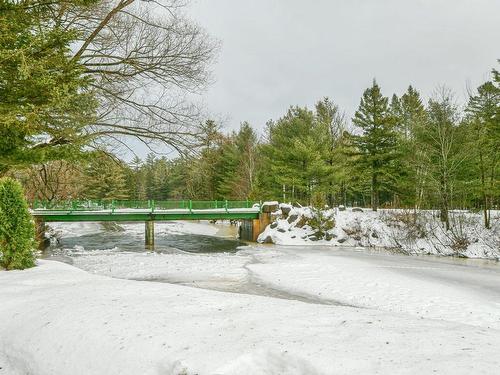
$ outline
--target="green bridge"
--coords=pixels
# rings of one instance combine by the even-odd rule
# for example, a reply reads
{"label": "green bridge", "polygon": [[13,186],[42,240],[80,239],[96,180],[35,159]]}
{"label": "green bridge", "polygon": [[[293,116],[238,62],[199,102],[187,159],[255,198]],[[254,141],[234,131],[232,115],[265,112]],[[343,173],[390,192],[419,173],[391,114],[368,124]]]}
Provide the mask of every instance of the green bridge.
{"label": "green bridge", "polygon": [[154,221],[182,220],[241,220],[240,235],[241,240],[256,241],[258,236],[270,222],[270,212],[276,208],[256,201],[202,201],[186,200],[166,201],[144,200],[71,200],[58,202],[34,201],[31,205],[31,212],[37,224],[37,231],[39,238],[44,238],[45,222],[100,222],[104,221],[123,222],[145,222],[145,241],[147,246],[154,246]]}

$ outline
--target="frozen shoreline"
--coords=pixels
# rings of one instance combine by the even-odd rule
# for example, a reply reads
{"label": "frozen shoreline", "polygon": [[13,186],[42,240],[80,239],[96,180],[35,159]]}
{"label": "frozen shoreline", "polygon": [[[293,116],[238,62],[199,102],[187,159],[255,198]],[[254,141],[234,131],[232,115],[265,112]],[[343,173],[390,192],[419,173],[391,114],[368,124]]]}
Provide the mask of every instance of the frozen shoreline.
{"label": "frozen shoreline", "polygon": [[0,272],[0,298],[4,301],[0,308],[0,352],[13,375],[29,373],[40,375],[141,374],[175,375],[186,374],[325,374],[382,373],[415,374],[436,372],[442,374],[494,373],[500,365],[496,350],[500,344],[500,332],[496,329],[435,319],[427,319],[372,309],[360,309],[338,306],[315,305],[264,297],[224,293],[161,283],[121,280],[90,274],[65,264],[42,260],[38,267],[24,271]]}
{"label": "frozen shoreline", "polygon": [[[138,375],[249,375],[370,374],[377,373],[418,374],[429,373],[448,374],[495,373],[500,366],[497,349],[500,345],[500,271],[495,262],[456,259],[395,256],[320,246],[273,246],[258,245],[245,247],[237,253],[183,253],[121,252],[116,249],[87,251],[83,245],[72,258],[76,267],[53,261],[39,261],[39,266],[25,271],[0,271],[0,365],[7,374],[66,375]],[[179,233],[213,232],[206,224],[168,227]],[[72,223],[65,228],[65,235],[90,234],[103,228],[84,225],[81,231]],[[141,243],[143,226],[129,225],[124,230]],[[260,290],[237,290],[250,281],[261,286]],[[216,291],[231,290],[235,293]]]}

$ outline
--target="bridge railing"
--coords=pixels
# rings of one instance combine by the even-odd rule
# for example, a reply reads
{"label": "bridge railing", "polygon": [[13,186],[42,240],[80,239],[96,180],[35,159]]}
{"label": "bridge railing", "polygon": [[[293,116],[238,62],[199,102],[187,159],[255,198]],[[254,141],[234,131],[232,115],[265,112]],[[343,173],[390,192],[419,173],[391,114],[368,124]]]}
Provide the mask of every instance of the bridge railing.
{"label": "bridge railing", "polygon": [[186,200],[87,200],[75,199],[74,200],[56,201],[48,202],[50,201],[36,200],[30,204],[31,208],[35,210],[52,210],[56,211],[60,210],[69,211],[93,211],[108,210],[131,209],[145,209],[153,211],[158,210],[173,210],[177,209],[184,210],[225,209],[250,208],[256,204],[260,204],[260,202],[248,200],[235,201],[221,200],[206,201]]}

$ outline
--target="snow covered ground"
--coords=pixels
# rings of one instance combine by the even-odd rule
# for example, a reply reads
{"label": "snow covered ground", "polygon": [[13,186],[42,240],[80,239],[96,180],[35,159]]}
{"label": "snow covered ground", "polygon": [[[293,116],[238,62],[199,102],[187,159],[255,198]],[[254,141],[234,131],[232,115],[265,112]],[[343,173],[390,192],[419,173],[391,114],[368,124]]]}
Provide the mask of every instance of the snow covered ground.
{"label": "snow covered ground", "polygon": [[[106,251],[87,251],[84,244],[71,255],[74,266],[43,259],[36,268],[23,271],[0,272],[0,374],[72,375],[115,374],[129,375],[262,374],[274,375],[339,374],[497,374],[500,367],[500,266],[492,261],[394,255],[355,248],[333,248],[329,246],[248,246],[236,253],[207,254],[132,252],[110,249]],[[194,228],[191,223],[184,229],[182,223],[177,226],[177,232],[214,231],[207,226]],[[143,226],[126,227],[126,233],[142,234]],[[255,295],[252,285],[261,287],[263,296]],[[73,236],[80,231],[75,227],[65,229]],[[234,290],[239,293],[220,292],[211,289]],[[92,233],[91,228],[84,226],[84,233]]]}
{"label": "snow covered ground", "polygon": [[361,246],[393,249],[408,254],[426,254],[455,255],[476,258],[500,259],[500,211],[492,211],[492,229],[484,229],[481,214],[462,211],[450,211],[451,231],[446,231],[438,218],[438,212],[421,210],[415,216],[413,210],[381,210],[374,212],[368,209],[348,208],[340,212],[337,208],[320,211],[324,235],[317,237],[318,228],[311,223],[319,213],[308,207],[300,208],[282,204],[280,209],[274,215],[275,220],[259,237],[259,242],[273,243],[283,245]]}

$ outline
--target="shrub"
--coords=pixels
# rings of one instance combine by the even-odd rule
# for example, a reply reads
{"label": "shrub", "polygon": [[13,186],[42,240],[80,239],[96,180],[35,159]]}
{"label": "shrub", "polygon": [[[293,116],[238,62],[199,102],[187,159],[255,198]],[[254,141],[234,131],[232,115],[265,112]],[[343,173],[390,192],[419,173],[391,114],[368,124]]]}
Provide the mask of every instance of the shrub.
{"label": "shrub", "polygon": [[334,228],[335,226],[335,221],[333,217],[330,217],[324,214],[323,210],[312,208],[313,217],[308,220],[308,223],[315,232],[316,239],[321,239],[325,236],[326,232]]}
{"label": "shrub", "polygon": [[23,190],[19,182],[11,178],[2,178],[0,181],[0,265],[8,270],[15,269],[23,269],[35,266],[35,255],[34,251],[35,243],[35,229],[31,214],[29,213],[27,203],[24,197]]}

